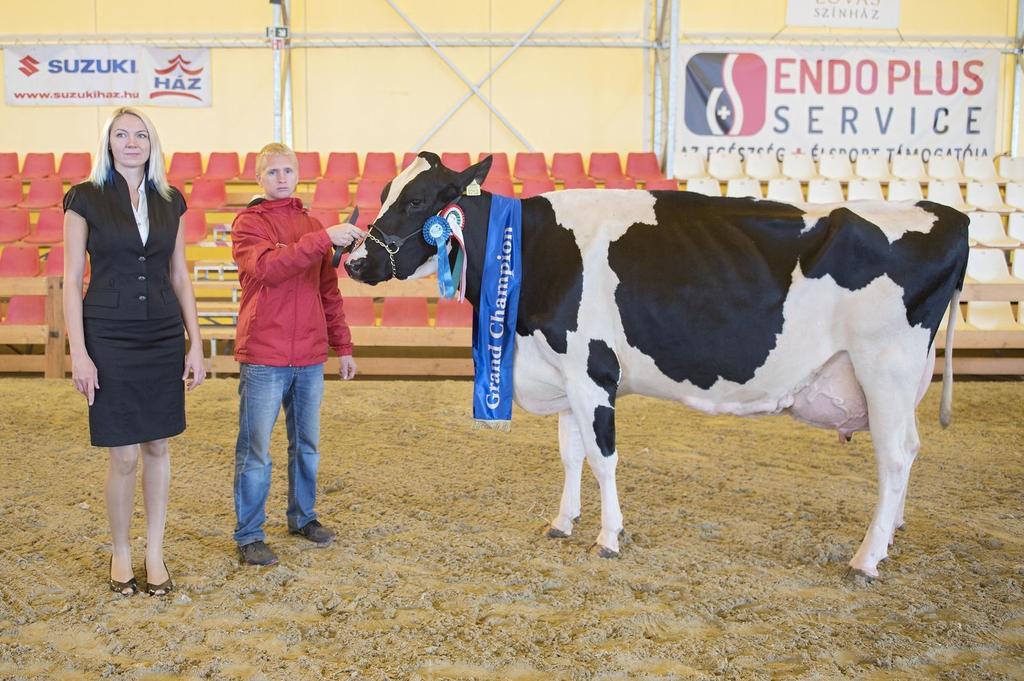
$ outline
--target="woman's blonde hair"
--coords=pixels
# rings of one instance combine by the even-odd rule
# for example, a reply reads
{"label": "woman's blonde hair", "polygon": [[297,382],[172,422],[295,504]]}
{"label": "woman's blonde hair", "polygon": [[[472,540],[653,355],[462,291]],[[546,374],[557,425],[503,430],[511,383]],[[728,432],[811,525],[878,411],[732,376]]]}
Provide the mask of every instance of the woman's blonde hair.
{"label": "woman's blonde hair", "polygon": [[146,168],[146,179],[166,201],[171,199],[170,187],[166,178],[162,149],[156,129],[146,114],[139,109],[131,107],[118,107],[111,114],[103,126],[89,179],[96,187],[101,187],[113,178],[114,167],[109,138],[111,129],[116,119],[123,115],[131,115],[141,120],[148,132],[150,143],[150,153]]}
{"label": "woman's blonde hair", "polygon": [[255,175],[260,176],[267,167],[270,157],[280,155],[290,157],[297,170],[298,163],[297,154],[288,146],[282,143],[275,142],[264,145],[258,153],[255,163]]}

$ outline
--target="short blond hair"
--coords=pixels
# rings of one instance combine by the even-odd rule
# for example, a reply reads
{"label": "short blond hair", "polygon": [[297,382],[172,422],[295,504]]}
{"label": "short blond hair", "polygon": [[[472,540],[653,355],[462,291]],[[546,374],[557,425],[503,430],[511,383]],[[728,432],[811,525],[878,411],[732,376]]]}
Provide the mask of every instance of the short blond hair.
{"label": "short blond hair", "polygon": [[298,164],[298,159],[296,154],[290,147],[282,143],[274,142],[265,145],[258,153],[255,163],[255,174],[258,176],[262,175],[268,164],[270,157],[281,155],[290,157],[297,170]]}

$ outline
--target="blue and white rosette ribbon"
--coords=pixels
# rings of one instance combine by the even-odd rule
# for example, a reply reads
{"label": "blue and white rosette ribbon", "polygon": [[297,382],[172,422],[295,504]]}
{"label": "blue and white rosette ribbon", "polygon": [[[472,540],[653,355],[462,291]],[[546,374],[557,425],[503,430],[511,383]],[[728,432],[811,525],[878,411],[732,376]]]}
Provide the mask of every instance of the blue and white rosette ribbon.
{"label": "blue and white rosette ribbon", "polygon": [[422,229],[423,238],[428,244],[433,245],[437,248],[437,276],[440,295],[445,298],[454,298],[455,292],[448,256],[448,243],[452,233],[451,227],[446,219],[435,214],[426,220]]}

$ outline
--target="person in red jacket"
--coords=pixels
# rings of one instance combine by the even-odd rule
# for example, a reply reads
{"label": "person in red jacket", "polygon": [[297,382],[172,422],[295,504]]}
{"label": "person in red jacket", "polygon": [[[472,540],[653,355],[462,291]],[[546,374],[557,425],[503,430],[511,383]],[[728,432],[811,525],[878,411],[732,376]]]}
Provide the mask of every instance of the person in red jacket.
{"label": "person in red jacket", "polygon": [[332,246],[348,246],[364,234],[351,223],[325,228],[304,210],[301,200],[293,196],[298,179],[296,154],[284,144],[266,144],[256,159],[256,175],[265,196],[256,199],[235,218],[232,228],[232,250],[242,291],[234,357],[240,362],[239,425],[235,456],[234,499],[237,521],[234,535],[243,564],[272,565],[279,559],[264,541],[265,506],[271,481],[270,436],[280,410],[284,406],[288,439],[288,507],[286,513],[289,531],[326,547],[336,534],[320,524],[315,512],[320,410],[323,392],[324,370],[329,345],[340,356],[340,378],[347,380],[356,376],[350,331],[346,323],[336,273],[331,263]]}

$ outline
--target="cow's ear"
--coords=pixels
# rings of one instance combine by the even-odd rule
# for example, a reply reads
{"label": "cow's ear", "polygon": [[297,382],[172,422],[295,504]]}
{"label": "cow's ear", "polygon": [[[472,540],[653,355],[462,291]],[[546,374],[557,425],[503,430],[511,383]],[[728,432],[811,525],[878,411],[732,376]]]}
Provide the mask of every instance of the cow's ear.
{"label": "cow's ear", "polygon": [[436,154],[432,152],[427,151],[423,151],[418,154],[418,156],[427,160],[432,169],[441,166],[441,161],[440,157]]}
{"label": "cow's ear", "polygon": [[478,185],[482,185],[488,174],[493,160],[493,156],[488,156],[476,164],[469,167],[457,175],[457,185],[462,192],[475,180]]}

